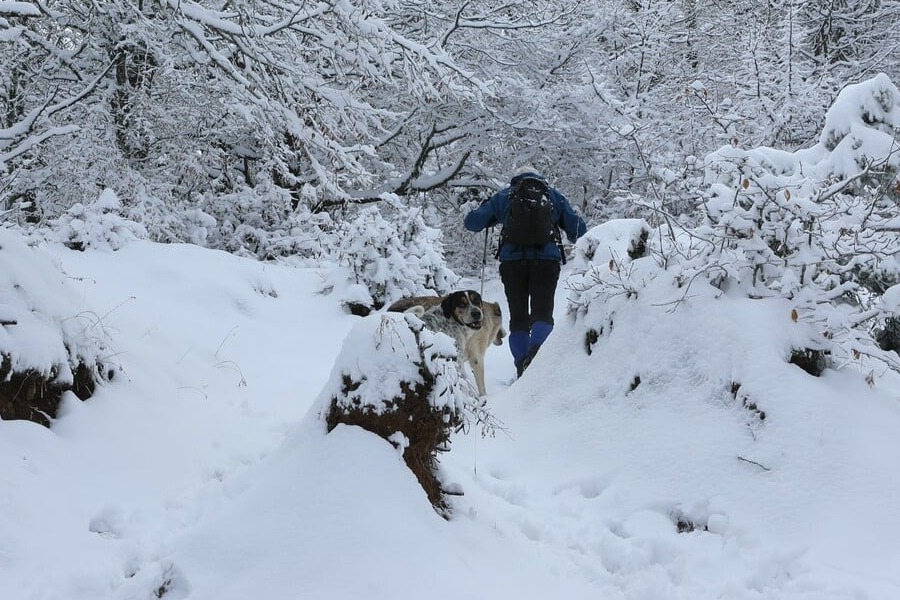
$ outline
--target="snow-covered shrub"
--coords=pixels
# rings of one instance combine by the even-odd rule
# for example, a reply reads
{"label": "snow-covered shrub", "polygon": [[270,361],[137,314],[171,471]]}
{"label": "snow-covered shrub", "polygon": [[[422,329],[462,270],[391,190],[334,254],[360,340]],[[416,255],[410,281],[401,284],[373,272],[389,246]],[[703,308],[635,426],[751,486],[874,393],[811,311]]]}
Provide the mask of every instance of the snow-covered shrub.
{"label": "snow-covered shrub", "polygon": [[95,201],[86,205],[79,203],[74,204],[59,217],[51,221],[49,231],[44,234],[49,238],[58,241],[75,250],[83,250],[87,248],[117,250],[130,241],[136,239],[146,238],[148,234],[144,226],[121,216],[122,204],[114,191],[106,188]]}
{"label": "snow-covered shrub", "polygon": [[574,266],[581,270],[587,269],[592,262],[615,261],[621,261],[627,258],[636,259],[645,255],[647,250],[647,242],[650,231],[649,225],[643,219],[620,219],[602,224],[586,232],[576,245],[574,255]]}
{"label": "snow-covered shrub", "polygon": [[[613,247],[617,238],[608,231],[594,232],[578,242],[582,259],[571,285],[575,286],[571,309],[583,315],[591,312],[595,298],[637,297],[649,281],[663,276],[672,282],[669,298],[656,301],[672,307],[711,286],[716,292],[752,298],[779,298],[790,302],[792,321],[808,325],[809,336],[789,359],[820,368],[826,355],[833,365],[854,362],[870,357],[900,371],[897,355],[880,349],[872,335],[900,309],[900,222],[897,172],[900,167],[900,92],[885,75],[879,75],[871,80],[844,88],[827,114],[825,129],[816,145],[793,153],[764,147],[748,150],[727,146],[707,156],[706,218],[702,224],[689,229],[670,219],[650,232],[647,248],[652,260],[631,261],[624,246],[602,254],[590,246],[597,235]],[[634,239],[635,228],[618,224],[624,239]],[[604,323],[600,322],[591,326],[597,336]]]}
{"label": "snow-covered shrub", "polygon": [[62,394],[70,389],[82,400],[92,395],[96,383],[106,377],[101,359],[107,352],[109,341],[98,316],[84,311],[77,302],[77,295],[68,286],[65,275],[48,259],[26,244],[22,237],[9,229],[0,228],[0,417],[7,419],[27,419],[48,426],[55,415]]}
{"label": "snow-covered shrub", "polygon": [[651,228],[642,219],[623,219],[609,221],[590,229],[576,242],[573,260],[573,273],[566,282],[568,290],[568,310],[577,314],[585,325],[585,350],[589,354],[601,336],[611,331],[617,309],[621,303],[637,299],[640,289],[663,269],[652,257],[647,256],[647,244]]}
{"label": "snow-covered shrub", "polygon": [[450,291],[459,278],[445,263],[441,241],[441,232],[426,225],[417,209],[401,209],[389,220],[384,217],[378,207],[370,206],[361,210],[354,220],[343,223],[338,231],[337,244],[332,256],[339,266],[330,284],[335,289],[340,288],[342,304],[355,314],[365,315],[405,296],[443,294]]}
{"label": "snow-covered shrub", "polygon": [[464,412],[473,395],[471,386],[460,373],[455,345],[449,336],[425,329],[422,322],[412,315],[401,313],[381,313],[362,318],[348,334],[329,380],[320,397],[320,403],[326,407],[323,415],[329,432],[340,424],[357,425],[382,437],[401,450],[404,460],[415,475],[435,508],[444,514],[448,509],[437,471],[437,452],[449,450],[450,434],[464,425]]}
{"label": "snow-covered shrub", "polygon": [[762,147],[749,152],[727,147],[708,157],[710,193],[707,203],[708,223],[696,233],[708,242],[703,253],[710,264],[732,283],[740,284],[748,293],[777,294],[794,302],[798,318],[814,323],[823,338],[816,344],[842,362],[869,354],[893,363],[895,356],[883,354],[872,339],[873,330],[893,315],[898,305],[883,293],[900,281],[900,219],[897,214],[897,175],[900,164],[900,92],[884,74],[862,83],[848,86],[841,92],[826,116],[825,127],[816,145],[792,154]]}
{"label": "snow-covered shrub", "polygon": [[201,197],[197,210],[201,211],[207,222],[202,226],[203,245],[228,251],[235,254],[249,256],[264,260],[285,257],[298,257],[304,259],[318,259],[328,253],[328,248],[333,244],[334,226],[328,213],[312,214],[305,203],[294,207],[286,192],[270,186],[261,185],[256,188],[249,188],[226,194],[206,194]]}

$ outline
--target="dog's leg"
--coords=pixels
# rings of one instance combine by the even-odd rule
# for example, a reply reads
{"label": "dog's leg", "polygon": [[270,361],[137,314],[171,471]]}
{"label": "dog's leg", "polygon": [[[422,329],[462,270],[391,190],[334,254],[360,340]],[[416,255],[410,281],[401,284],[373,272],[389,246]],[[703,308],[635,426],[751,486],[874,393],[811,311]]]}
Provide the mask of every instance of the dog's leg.
{"label": "dog's leg", "polygon": [[491,342],[494,345],[500,346],[503,345],[503,340],[506,336],[506,332],[500,324],[496,324],[492,330],[492,335],[490,336]]}
{"label": "dog's leg", "polygon": [[469,363],[475,376],[476,384],[478,390],[479,396],[485,396],[486,392],[484,376],[484,364],[482,358],[475,353],[469,354]]}

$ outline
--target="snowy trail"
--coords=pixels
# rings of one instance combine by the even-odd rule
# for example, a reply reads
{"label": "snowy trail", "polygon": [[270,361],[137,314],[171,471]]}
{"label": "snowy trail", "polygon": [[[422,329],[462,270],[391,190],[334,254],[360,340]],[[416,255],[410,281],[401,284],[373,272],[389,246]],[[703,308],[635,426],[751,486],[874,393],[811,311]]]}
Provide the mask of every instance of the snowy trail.
{"label": "snowy trail", "polygon": [[[850,557],[842,544],[860,537],[839,525],[848,511],[877,531],[885,506],[879,498],[892,495],[891,462],[874,449],[891,444],[889,430],[878,423],[897,422],[897,403],[867,389],[861,376],[847,372],[816,379],[785,363],[776,351],[783,330],[760,327],[748,332],[732,323],[731,314],[717,305],[682,312],[681,321],[658,321],[650,310],[626,315],[637,331],[655,331],[656,341],[625,336],[602,340],[593,360],[583,351],[583,335],[565,316],[565,287],[558,288],[556,330],[523,378],[507,386],[513,371],[507,347],[488,359],[489,405],[508,430],[489,440],[472,435],[454,439],[454,451],[444,462],[449,476],[467,492],[457,503],[461,516],[496,530],[503,538],[543,555],[568,580],[585,582],[606,598],[766,598],[835,600],[895,598],[900,586],[892,566],[899,553],[878,550],[900,532],[893,526],[873,548],[862,542]],[[770,411],[768,423],[731,394],[733,381]],[[743,310],[748,322],[767,323],[781,315],[749,301]],[[856,493],[873,485],[873,477],[860,464],[883,474],[884,480],[858,498]],[[854,431],[880,432],[861,447]],[[871,404],[870,413],[845,402],[849,396]],[[872,513],[860,515],[851,506],[869,500]],[[628,391],[635,374],[643,378],[639,388]]]}
{"label": "snowy trail", "polygon": [[[616,333],[601,340],[589,358],[584,351],[584,332],[565,316],[565,286],[558,287],[557,328],[524,377],[516,382],[508,347],[491,347],[486,358],[488,404],[505,429],[492,438],[458,434],[440,463],[446,480],[463,488],[450,522],[438,517],[395,448],[361,429],[340,427],[327,435],[310,412],[356,318],[342,313],[332,298],[318,293],[322,279],[311,270],[259,263],[189,246],[136,243],[115,253],[58,251],[59,262],[113,337],[120,376],[86,403],[68,402],[52,431],[24,422],[0,422],[0,502],[0,597],[21,600],[228,600],[302,598],[546,599],[673,600],[887,600],[900,597],[896,468],[900,383],[888,376],[874,389],[849,369],[816,379],[783,362],[778,351],[789,333],[780,307],[699,300],[675,319],[646,307],[622,312]],[[765,424],[730,391],[734,382],[769,414]],[[483,295],[506,306],[499,281],[489,279]]]}

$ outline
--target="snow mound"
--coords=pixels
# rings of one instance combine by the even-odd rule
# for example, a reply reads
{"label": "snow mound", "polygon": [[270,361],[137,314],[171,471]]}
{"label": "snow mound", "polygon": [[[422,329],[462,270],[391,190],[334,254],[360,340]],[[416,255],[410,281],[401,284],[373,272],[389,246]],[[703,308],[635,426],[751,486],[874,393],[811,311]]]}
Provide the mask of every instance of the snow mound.
{"label": "snow mound", "polygon": [[62,392],[72,389],[82,399],[92,395],[95,383],[101,378],[103,357],[109,353],[110,340],[106,332],[102,316],[84,308],[77,295],[68,285],[67,276],[43,253],[29,246],[20,235],[8,229],[0,228],[0,376],[4,388],[0,396],[4,418],[24,418],[48,425],[55,415]]}

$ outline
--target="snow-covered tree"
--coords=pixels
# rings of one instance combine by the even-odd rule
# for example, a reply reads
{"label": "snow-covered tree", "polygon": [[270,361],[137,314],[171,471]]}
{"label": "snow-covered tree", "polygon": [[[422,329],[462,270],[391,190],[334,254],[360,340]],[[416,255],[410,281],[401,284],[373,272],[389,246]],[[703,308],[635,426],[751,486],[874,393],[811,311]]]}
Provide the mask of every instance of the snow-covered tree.
{"label": "snow-covered tree", "polygon": [[[406,35],[395,2],[329,3],[188,2],[178,1],[123,3],[105,0],[89,3],[60,0],[33,12],[29,28],[11,28],[0,44],[0,64],[7,75],[4,113],[40,114],[44,130],[67,133],[31,152],[33,145],[18,143],[18,153],[4,152],[6,168],[5,204],[26,196],[37,220],[56,217],[73,204],[90,202],[105,187],[116,191],[129,218],[144,221],[151,236],[163,240],[196,240],[195,209],[238,199],[252,207],[273,202],[284,216],[304,205],[313,209],[414,187],[412,180],[425,173],[417,162],[423,148],[407,144],[411,136],[424,135],[424,147],[445,146],[446,119],[413,124],[410,117],[420,106],[475,103],[482,86],[436,45],[426,44]],[[23,117],[5,138],[24,130]],[[62,107],[52,101],[59,95],[68,99]],[[208,217],[224,211],[201,209]],[[392,142],[402,130],[408,137]],[[9,216],[23,220],[18,210]]]}
{"label": "snow-covered tree", "polygon": [[[36,226],[60,217],[73,205],[89,206],[108,188],[120,199],[119,217],[142,224],[152,239],[198,243],[265,258],[296,254],[315,258],[318,250],[308,240],[320,237],[319,213],[341,221],[349,205],[380,203],[391,194],[426,210],[429,225],[440,226],[459,218],[460,207],[502,186],[517,167],[531,163],[549,176],[590,220],[625,215],[643,216],[654,224],[659,210],[696,217],[698,186],[707,149],[733,142],[742,147],[773,146],[793,151],[816,138],[823,114],[845,82],[871,76],[872,67],[899,77],[893,34],[898,17],[897,2],[769,3],[624,0],[599,0],[570,4],[538,0],[499,5],[481,0],[442,0],[425,5],[407,0],[308,3],[205,0],[160,0],[135,2],[56,0],[49,2],[6,2],[0,8],[0,204],[7,221]],[[454,240],[466,265],[479,249]]]}
{"label": "snow-covered tree", "polygon": [[338,266],[329,277],[328,286],[340,294],[342,304],[356,314],[364,314],[387,305],[405,296],[438,295],[449,292],[459,279],[445,263],[440,231],[425,224],[419,209],[399,208],[390,220],[385,218],[378,206],[365,206],[353,220],[345,221],[338,229],[331,257]]}
{"label": "snow-covered tree", "polygon": [[591,234],[579,246],[583,268],[573,284],[576,293],[572,309],[588,314],[594,298],[636,298],[648,281],[663,277],[672,280],[671,297],[661,304],[675,307],[705,286],[751,298],[781,298],[788,302],[792,321],[806,324],[810,333],[797,351],[829,356],[833,365],[860,361],[872,369],[872,360],[900,371],[900,359],[876,345],[873,336],[898,311],[900,294],[900,239],[897,213],[900,143],[900,90],[883,74],[844,89],[826,115],[824,128],[815,146],[792,152],[764,147],[748,150],[726,146],[708,156],[704,222],[695,228],[684,228],[672,217],[653,230],[646,227],[649,245],[640,255],[653,257],[638,262],[623,250],[596,258]]}

